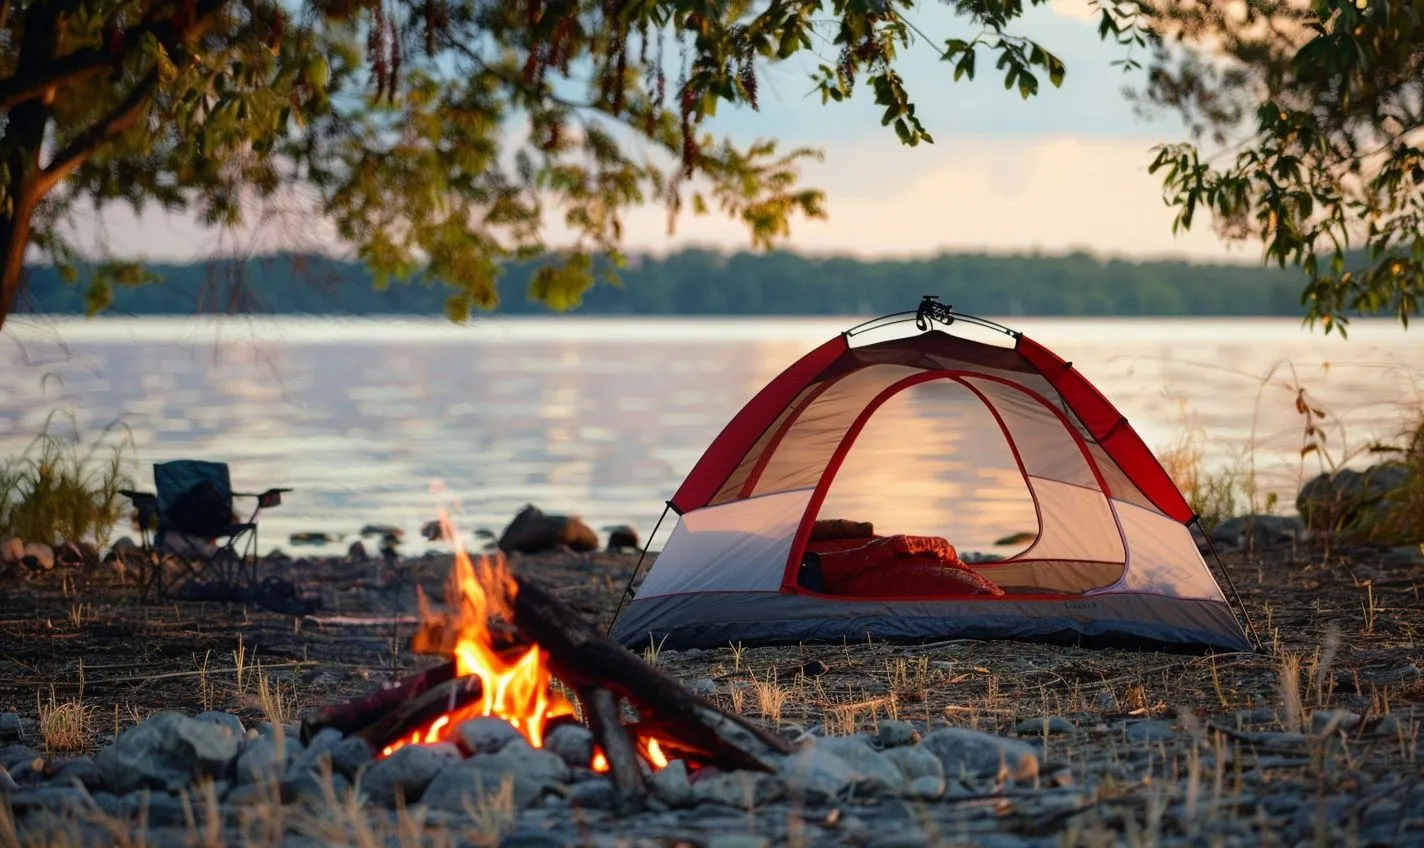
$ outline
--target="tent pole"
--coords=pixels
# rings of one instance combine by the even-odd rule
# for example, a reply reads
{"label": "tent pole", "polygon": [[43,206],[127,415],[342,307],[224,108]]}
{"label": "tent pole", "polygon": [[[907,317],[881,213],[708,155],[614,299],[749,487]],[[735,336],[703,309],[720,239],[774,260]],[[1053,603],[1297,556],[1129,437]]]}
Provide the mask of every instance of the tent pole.
{"label": "tent pole", "polygon": [[652,532],[647,539],[636,566],[630,577],[620,598],[615,614],[610,621],[605,635],[610,635],[631,593],[633,584],[640,573],[651,544],[668,512],[673,507],[668,503],[656,523]]}
{"label": "tent pole", "polygon": [[1192,520],[1207,541],[1208,546],[1221,572],[1226,579],[1227,587],[1240,610],[1246,623],[1248,632],[1254,648],[1259,654],[1262,650],[1263,643],[1246,606],[1234,584],[1231,574],[1221,557],[1210,534],[1205,529],[1198,514]]}

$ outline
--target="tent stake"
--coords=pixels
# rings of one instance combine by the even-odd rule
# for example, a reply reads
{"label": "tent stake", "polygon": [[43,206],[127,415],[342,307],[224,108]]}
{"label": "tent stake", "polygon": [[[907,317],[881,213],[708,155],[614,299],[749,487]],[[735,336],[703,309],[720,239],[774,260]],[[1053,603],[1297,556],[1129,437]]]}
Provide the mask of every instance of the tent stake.
{"label": "tent stake", "polygon": [[630,577],[621,596],[616,610],[608,625],[605,635],[611,637],[611,632],[623,609],[631,593],[633,584],[642,570],[646,556],[650,548],[652,541],[671,507],[669,502],[656,523],[652,532],[646,539],[645,544],[635,568]]}
{"label": "tent stake", "polygon": [[1257,653],[1262,652],[1263,643],[1246,606],[1234,584],[1231,574],[1221,557],[1210,534],[1205,529],[1198,514],[1192,521],[1202,533],[1215,560],[1226,581],[1228,589],[1240,610],[1246,623],[1250,638]]}

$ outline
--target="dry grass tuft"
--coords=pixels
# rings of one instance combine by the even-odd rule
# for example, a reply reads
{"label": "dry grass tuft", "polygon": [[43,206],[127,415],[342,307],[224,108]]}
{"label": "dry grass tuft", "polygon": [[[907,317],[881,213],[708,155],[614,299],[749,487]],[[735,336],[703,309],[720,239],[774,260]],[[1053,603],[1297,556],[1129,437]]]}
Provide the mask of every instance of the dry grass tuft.
{"label": "dry grass tuft", "polygon": [[87,750],[93,738],[94,708],[84,703],[81,698],[58,700],[55,691],[51,688],[48,700],[43,702],[37,693],[37,710],[40,733],[47,751],[56,752],[70,752]]}

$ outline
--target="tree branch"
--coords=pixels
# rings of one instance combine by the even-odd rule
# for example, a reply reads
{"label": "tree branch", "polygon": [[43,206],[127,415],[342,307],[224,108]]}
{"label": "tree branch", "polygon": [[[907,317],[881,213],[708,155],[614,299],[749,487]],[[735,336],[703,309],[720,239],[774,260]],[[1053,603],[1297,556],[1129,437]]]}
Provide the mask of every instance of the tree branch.
{"label": "tree branch", "polygon": [[[60,84],[76,82],[111,68],[120,57],[115,57],[106,46],[82,49],[48,62],[37,72],[24,76],[17,75],[0,81],[0,112],[8,110],[16,105],[40,96],[46,91]],[[178,26],[170,16],[161,20],[149,20],[123,32],[124,41],[132,46],[146,35],[153,34],[164,46],[170,46],[202,27],[217,12],[221,10],[228,0],[198,0],[194,23],[189,26]],[[7,9],[11,0],[0,0],[0,16]]]}
{"label": "tree branch", "polygon": [[146,74],[123,101],[101,120],[71,140],[51,161],[42,171],[36,181],[36,188],[41,195],[46,193],[86,161],[101,145],[118,137],[132,128],[141,116],[158,84],[158,71],[155,67]]}

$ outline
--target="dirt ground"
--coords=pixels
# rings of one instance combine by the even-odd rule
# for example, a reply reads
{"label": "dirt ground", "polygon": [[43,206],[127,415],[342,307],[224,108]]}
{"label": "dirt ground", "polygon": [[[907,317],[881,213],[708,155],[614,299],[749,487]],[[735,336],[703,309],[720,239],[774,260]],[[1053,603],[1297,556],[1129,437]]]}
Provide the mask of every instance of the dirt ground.
{"label": "dirt ground", "polygon": [[[1424,716],[1424,568],[1385,569],[1381,556],[1369,551],[1337,554],[1324,566],[1316,553],[1283,551],[1250,558],[1235,554],[1226,562],[1252,619],[1270,646],[1258,655],[1198,656],[957,640],[920,645],[889,644],[727,648],[676,653],[647,650],[644,655],[733,710],[787,732],[851,733],[885,716],[1006,731],[1023,718],[1067,714],[1075,719],[1176,716],[1185,709],[1207,718],[1267,707],[1307,716],[1315,710],[1343,707],[1367,718],[1390,712],[1417,721]],[[69,747],[91,751],[105,745],[119,730],[160,709],[233,711],[245,720],[295,720],[304,712],[366,692],[384,680],[434,663],[408,651],[418,585],[438,601],[452,561],[447,555],[408,559],[399,569],[333,559],[268,562],[268,571],[323,599],[315,616],[295,617],[232,604],[142,599],[128,576],[103,568],[88,572],[55,570],[31,579],[5,578],[0,603],[0,711],[16,712],[33,728],[41,712],[66,703],[82,704],[83,732]],[[513,558],[514,569],[551,585],[578,610],[607,625],[638,558],[634,555],[562,555]]]}

